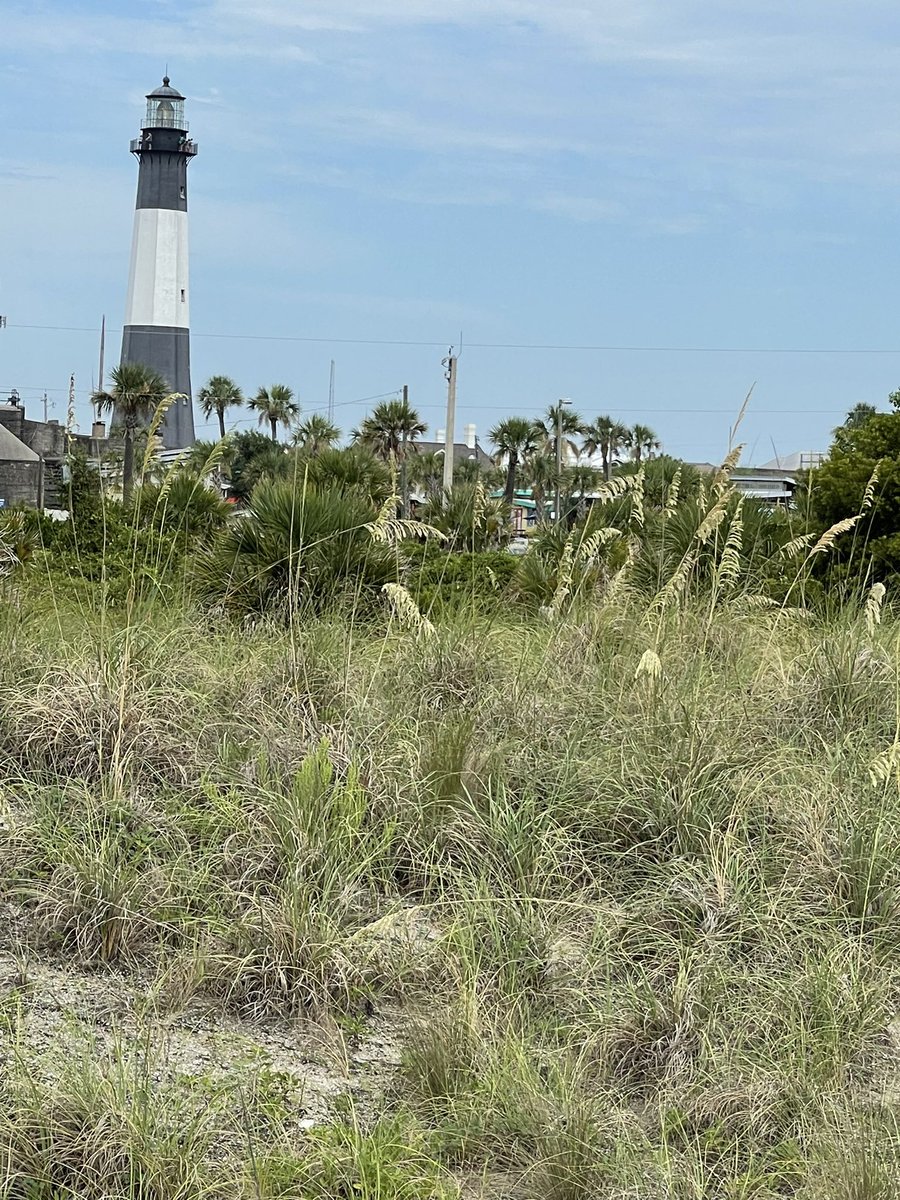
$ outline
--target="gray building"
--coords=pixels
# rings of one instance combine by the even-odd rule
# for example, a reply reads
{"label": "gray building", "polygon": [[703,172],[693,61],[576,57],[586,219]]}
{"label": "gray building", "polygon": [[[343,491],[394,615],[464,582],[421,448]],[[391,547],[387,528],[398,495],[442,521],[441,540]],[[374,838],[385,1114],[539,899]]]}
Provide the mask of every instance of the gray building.
{"label": "gray building", "polygon": [[43,462],[40,455],[32,450],[0,423],[0,508],[8,508],[22,503],[33,507],[43,507]]}
{"label": "gray building", "polygon": [[[789,506],[792,502],[795,490],[801,481],[827,458],[824,454],[808,451],[796,453],[774,460],[759,467],[736,467],[731,474],[731,481],[735,489],[748,499],[753,499],[765,504]],[[690,464],[703,474],[714,474],[719,468],[711,463]]]}
{"label": "gray building", "polygon": [[[454,462],[455,466],[467,461],[476,461],[479,467],[485,470],[493,466],[493,460],[476,441],[474,435],[463,442],[455,442],[453,446]],[[414,451],[423,455],[435,453],[443,454],[445,450],[445,444],[442,438],[438,441],[418,441],[413,444]]]}
{"label": "gray building", "polygon": [[71,444],[92,459],[99,460],[101,451],[106,445],[104,424],[95,425],[92,436],[73,434],[69,436],[58,421],[30,421],[24,408],[18,401],[0,402],[0,509],[22,504],[35,508],[50,509],[64,507],[63,485],[65,480],[65,466]]}

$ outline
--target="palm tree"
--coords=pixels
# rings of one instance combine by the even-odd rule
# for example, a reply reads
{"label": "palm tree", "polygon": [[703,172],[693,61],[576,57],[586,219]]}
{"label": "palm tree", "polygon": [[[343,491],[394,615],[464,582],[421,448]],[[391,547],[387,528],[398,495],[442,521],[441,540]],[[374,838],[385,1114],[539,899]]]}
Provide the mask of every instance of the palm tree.
{"label": "palm tree", "polygon": [[409,493],[407,464],[412,445],[426,430],[427,426],[406,399],[396,399],[380,403],[352,434],[354,442],[366,447],[379,457],[398,462],[400,471],[401,505],[402,516],[408,516],[409,504]]}
{"label": "palm tree", "polygon": [[136,430],[149,422],[155,410],[168,393],[167,384],[160,374],[151,368],[138,363],[122,363],[111,371],[112,388],[108,392],[94,393],[93,400],[98,412],[113,411],[116,420],[121,422],[123,433],[123,500],[127,504],[131,497],[134,479],[134,446]]}
{"label": "palm tree", "polygon": [[483,481],[484,469],[476,457],[460,457],[454,463],[452,482],[453,486],[460,484],[475,484],[479,481]]}
{"label": "palm tree", "polygon": [[440,496],[443,488],[443,469],[444,455],[442,450],[429,452],[418,452],[410,458],[409,469],[411,483],[423,489],[429,497]]}
{"label": "palm tree", "polygon": [[211,462],[218,465],[214,473],[218,474],[227,473],[227,468],[234,456],[234,447],[232,442],[230,438],[223,443],[206,440],[199,440],[195,442],[186,450],[181,458],[181,464],[184,469],[200,476],[210,473],[209,466]]}
{"label": "palm tree", "polygon": [[569,496],[577,495],[582,498],[586,497],[596,488],[601,474],[596,468],[587,464],[580,464],[565,469],[563,481],[567,492]]}
{"label": "palm tree", "polygon": [[515,496],[517,471],[520,464],[526,461],[534,453],[537,443],[537,433],[534,423],[522,417],[513,416],[498,423],[489,433],[489,438],[496,448],[496,461],[506,463],[506,474],[504,498],[507,505],[512,505]]}
{"label": "palm tree", "polygon": [[307,454],[314,456],[326,449],[333,448],[340,438],[342,432],[328,418],[320,413],[313,413],[297,425],[294,431],[292,440],[294,444]]}
{"label": "palm tree", "polygon": [[556,455],[558,433],[562,435],[563,460],[570,454],[577,458],[578,446],[574,439],[582,433],[583,421],[579,414],[561,402],[548,406],[545,418],[535,421],[534,426],[535,434],[544,451]]}
{"label": "palm tree", "polygon": [[299,415],[299,406],[294,401],[292,388],[283,384],[275,384],[268,388],[259,388],[256,396],[251,399],[248,406],[259,413],[259,422],[261,426],[269,421],[272,440],[277,443],[277,428],[279,424],[288,427],[293,419]]}
{"label": "palm tree", "polygon": [[566,512],[571,516],[584,517],[588,510],[590,497],[597,487],[602,475],[601,471],[588,464],[577,464],[563,470],[561,482],[562,495],[561,500],[562,512]]}
{"label": "palm tree", "polygon": [[623,448],[628,445],[630,438],[630,431],[624,424],[606,415],[598,417],[595,421],[584,428],[584,439],[581,451],[590,458],[600,452],[604,477],[607,482],[610,478],[612,465]]}
{"label": "palm tree", "polygon": [[532,496],[535,502],[538,521],[543,523],[547,516],[547,498],[556,486],[559,479],[556,466],[555,454],[549,453],[537,453],[530,457],[526,464],[525,479],[532,491]]}
{"label": "palm tree", "polygon": [[844,429],[855,430],[860,428],[872,417],[876,415],[878,411],[874,405],[864,402],[859,402],[849,411],[842,425],[837,429]]}
{"label": "palm tree", "polygon": [[208,420],[215,413],[218,418],[221,441],[226,437],[225,421],[225,413],[228,408],[244,404],[244,397],[240,388],[231,378],[223,375],[216,375],[211,377],[198,393],[199,404],[204,415]]}
{"label": "palm tree", "polygon": [[509,515],[505,502],[500,499],[487,496],[479,482],[454,482],[453,486],[430,497],[423,511],[424,520],[447,534],[449,547],[476,553],[498,544],[509,531]]}
{"label": "palm tree", "polygon": [[642,460],[644,453],[649,458],[653,457],[654,452],[661,448],[661,442],[655,432],[649,427],[637,423],[630,431],[629,443],[631,448],[631,457],[638,465]]}

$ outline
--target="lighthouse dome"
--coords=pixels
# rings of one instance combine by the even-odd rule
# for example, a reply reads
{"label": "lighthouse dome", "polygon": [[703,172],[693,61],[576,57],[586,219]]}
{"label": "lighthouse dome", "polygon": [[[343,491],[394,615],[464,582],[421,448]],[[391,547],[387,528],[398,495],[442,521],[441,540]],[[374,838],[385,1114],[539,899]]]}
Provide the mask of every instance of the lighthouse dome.
{"label": "lighthouse dome", "polygon": [[185,100],[184,96],[170,85],[170,81],[168,76],[164,76],[162,85],[147,95],[147,99],[166,98],[173,100]]}
{"label": "lighthouse dome", "polygon": [[184,105],[185,99],[181,93],[170,86],[169,78],[165,75],[162,85],[147,95],[147,107],[143,129],[170,129],[186,132],[188,128],[184,116]]}

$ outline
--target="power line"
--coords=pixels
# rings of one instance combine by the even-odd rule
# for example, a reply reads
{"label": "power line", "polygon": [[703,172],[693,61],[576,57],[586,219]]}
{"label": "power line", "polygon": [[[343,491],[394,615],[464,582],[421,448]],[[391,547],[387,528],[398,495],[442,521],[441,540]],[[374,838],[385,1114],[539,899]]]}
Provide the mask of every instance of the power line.
{"label": "power line", "polygon": [[[789,347],[634,345],[593,344],[467,342],[467,348],[472,349],[573,352],[634,353],[778,355],[820,356],[837,355],[863,356],[870,355],[888,356],[900,354],[900,347],[843,348]],[[341,344],[345,345],[444,348],[447,340],[426,340],[329,337],[305,337],[293,335],[256,335],[230,331],[226,333],[191,331],[191,338],[317,344]],[[95,327],[18,324],[7,326],[11,329],[57,332],[98,333]],[[168,336],[165,331],[148,329],[146,333]],[[120,333],[120,329],[108,329],[109,333]]]}
{"label": "power line", "polygon": [[[367,403],[399,395],[400,388],[392,391],[351,400],[340,402],[333,407],[340,407]],[[232,427],[260,423],[251,416],[234,419],[231,423]],[[305,408],[301,407],[301,416],[328,411],[320,407],[316,408]],[[198,422],[198,426],[216,425],[216,421],[211,419]]]}
{"label": "power line", "polygon": [[[712,415],[733,419],[735,408],[715,408],[649,407],[629,403],[606,407],[610,415],[618,414],[643,413],[659,415]],[[748,408],[748,416],[777,415],[822,416],[840,416],[846,414],[846,405],[823,409],[790,409],[781,407],[774,409]],[[398,395],[400,388],[388,392],[336,403],[335,408],[350,407]],[[33,385],[16,385],[18,392],[49,393],[68,393],[68,388]],[[517,413],[544,412],[547,404],[524,405],[519,404],[514,407]],[[301,403],[301,414],[327,413],[329,409],[325,406],[304,407]],[[444,411],[444,404],[417,404],[416,408],[423,411]],[[484,406],[480,402],[460,405],[463,412],[483,411]],[[89,399],[92,394],[90,390],[78,392],[81,399]],[[11,391],[11,386],[0,386],[0,394]],[[252,418],[240,418],[238,423],[252,422]]]}
{"label": "power line", "polygon": [[[191,330],[190,338],[202,338],[234,340],[300,343],[364,345],[379,345],[409,347],[445,347],[445,341],[426,341],[391,339],[363,339],[334,337],[322,338],[281,335],[255,335],[232,332],[222,333],[195,331]],[[52,326],[25,324],[9,325],[13,329],[59,332],[89,333],[96,336],[97,331],[94,327]],[[166,331],[149,328],[143,331],[149,335],[158,334],[168,336]],[[122,329],[107,329],[108,333],[121,333]]]}

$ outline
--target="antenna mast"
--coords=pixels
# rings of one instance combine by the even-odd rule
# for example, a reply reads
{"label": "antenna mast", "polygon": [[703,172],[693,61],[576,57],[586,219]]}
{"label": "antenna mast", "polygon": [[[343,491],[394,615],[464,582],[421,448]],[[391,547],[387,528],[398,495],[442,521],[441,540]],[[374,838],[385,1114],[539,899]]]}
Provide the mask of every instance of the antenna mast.
{"label": "antenna mast", "polygon": [[[104,364],[105,342],[105,313],[102,317],[100,339],[99,364],[99,378],[97,391],[102,394],[104,390]],[[95,409],[97,404],[94,404]]]}

